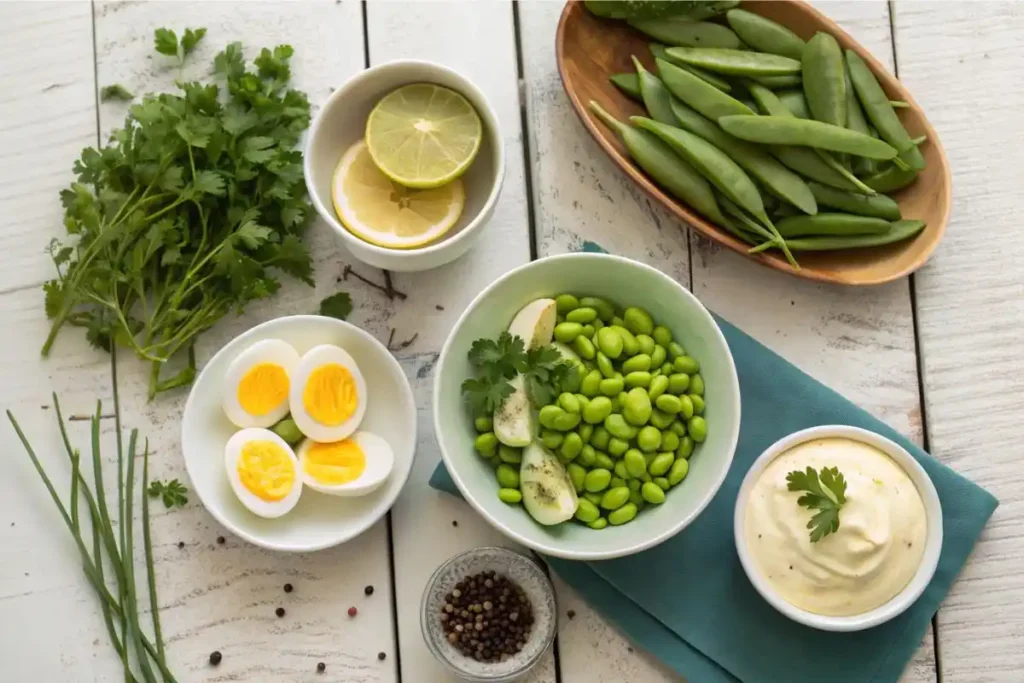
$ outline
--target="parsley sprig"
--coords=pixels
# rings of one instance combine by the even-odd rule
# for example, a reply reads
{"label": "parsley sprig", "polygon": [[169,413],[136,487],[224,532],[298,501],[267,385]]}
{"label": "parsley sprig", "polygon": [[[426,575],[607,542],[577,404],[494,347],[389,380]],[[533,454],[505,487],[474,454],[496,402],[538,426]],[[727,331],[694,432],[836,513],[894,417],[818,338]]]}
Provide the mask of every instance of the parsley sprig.
{"label": "parsley sprig", "polygon": [[157,480],[150,482],[147,492],[149,496],[154,498],[160,497],[166,508],[170,509],[176,507],[184,507],[188,501],[187,497],[188,489],[178,479],[174,479],[168,482]]}
{"label": "parsley sprig", "polygon": [[[52,241],[49,248],[58,276],[44,284],[46,313],[53,323],[42,353],[48,354],[60,329],[68,324],[85,328],[88,341],[109,351],[115,342],[129,348],[152,365],[148,395],[190,383],[195,374],[193,347],[197,336],[231,311],[240,312],[249,302],[271,296],[280,289],[279,271],[312,285],[312,262],[301,238],[312,214],[303,177],[303,158],[297,144],[310,119],[310,106],[305,93],[289,88],[291,46],[263,49],[250,68],[245,63],[241,43],[231,43],[213,60],[217,83],[177,82],[177,93],[148,94],[129,108],[124,127],[114,132],[105,148],[86,148],[73,166],[77,181],[60,193],[68,239]],[[180,37],[162,28],[155,33],[156,51],[184,60],[206,33],[204,29],[187,29]],[[175,376],[160,379],[166,361],[185,353],[188,365]]]}
{"label": "parsley sprig", "polygon": [[577,372],[574,365],[564,360],[559,352],[552,346],[539,347],[526,351],[523,339],[504,331],[496,340],[483,338],[475,341],[468,354],[469,363],[477,370],[477,377],[466,379],[462,385],[462,392],[474,412],[480,414],[494,413],[514,391],[511,381],[521,374],[527,394],[532,402],[537,406],[549,404],[561,391],[563,387],[573,382]]}
{"label": "parsley sprig", "polygon": [[818,510],[807,524],[807,528],[811,529],[810,540],[815,543],[840,528],[839,512],[846,501],[846,481],[837,468],[822,467],[820,474],[809,465],[804,472],[797,470],[787,473],[788,490],[805,492],[797,501],[799,505],[812,509]]}

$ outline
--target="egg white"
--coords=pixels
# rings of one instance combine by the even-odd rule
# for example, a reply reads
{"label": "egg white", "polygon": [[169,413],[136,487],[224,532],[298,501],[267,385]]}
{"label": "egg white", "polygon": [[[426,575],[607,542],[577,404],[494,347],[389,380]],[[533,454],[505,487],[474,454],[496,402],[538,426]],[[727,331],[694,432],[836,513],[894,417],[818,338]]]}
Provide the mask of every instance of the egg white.
{"label": "egg white", "polygon": [[[281,437],[267,429],[257,428],[246,428],[237,432],[230,438],[225,447],[225,465],[231,488],[242,504],[253,513],[263,518],[276,518],[288,513],[295,507],[302,491],[303,478],[298,459],[293,450]],[[246,488],[241,480],[237,466],[244,444],[251,441],[271,441],[276,443],[289,455],[295,469],[295,476],[291,490],[285,497],[277,501],[267,501],[260,498]]]}
{"label": "egg white", "polygon": [[386,440],[374,434],[364,431],[358,431],[350,436],[364,453],[366,465],[359,477],[353,481],[337,485],[323,484],[306,472],[305,465],[307,455],[314,442],[306,439],[298,449],[299,465],[303,483],[316,491],[334,496],[353,497],[367,495],[381,486],[390,474],[394,465],[394,457],[393,450]]}
{"label": "egg white", "polygon": [[300,360],[298,352],[289,344],[279,339],[268,339],[257,342],[240,353],[230,364],[225,374],[222,404],[225,413],[230,421],[240,428],[264,428],[271,427],[285,417],[289,411],[289,399],[287,395],[272,411],[263,416],[254,415],[246,411],[239,401],[237,393],[238,385],[249,370],[263,362],[281,366],[289,379],[289,389],[293,386],[295,370]]}
{"label": "egg white", "polygon": [[[356,431],[365,413],[368,398],[365,380],[352,356],[339,347],[331,345],[321,345],[313,348],[303,355],[296,368],[292,377],[289,400],[291,416],[302,433],[312,440],[319,442],[331,442],[343,440]],[[346,368],[352,376],[356,385],[358,396],[356,410],[348,419],[338,425],[326,425],[318,421],[306,411],[303,400],[303,394],[311,374],[318,368],[329,364],[337,364]]]}

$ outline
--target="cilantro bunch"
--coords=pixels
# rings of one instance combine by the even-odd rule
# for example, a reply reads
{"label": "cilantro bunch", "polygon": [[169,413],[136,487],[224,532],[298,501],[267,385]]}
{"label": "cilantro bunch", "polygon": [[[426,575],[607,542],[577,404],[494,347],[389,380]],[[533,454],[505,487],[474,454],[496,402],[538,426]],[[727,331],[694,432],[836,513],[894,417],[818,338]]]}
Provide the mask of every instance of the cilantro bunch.
{"label": "cilantro bunch", "polygon": [[[215,83],[178,82],[176,93],[146,95],[130,108],[123,127],[115,131],[106,147],[85,149],[72,168],[78,179],[60,193],[68,239],[52,241],[49,248],[58,276],[44,284],[46,314],[54,322],[42,350],[47,355],[60,329],[67,324],[83,327],[91,344],[110,351],[115,343],[129,348],[152,365],[148,395],[191,383],[195,374],[193,347],[197,336],[231,311],[240,312],[249,302],[271,296],[280,289],[279,272],[312,284],[312,263],[301,237],[312,215],[303,178],[302,153],[295,148],[310,119],[310,106],[305,93],[289,88],[291,45],[262,50],[248,68],[240,43],[231,43],[214,60]],[[183,61],[205,34],[205,29],[186,30],[180,42],[171,30],[156,31],[156,50]],[[170,378],[160,379],[165,362],[187,352],[188,366]]]}

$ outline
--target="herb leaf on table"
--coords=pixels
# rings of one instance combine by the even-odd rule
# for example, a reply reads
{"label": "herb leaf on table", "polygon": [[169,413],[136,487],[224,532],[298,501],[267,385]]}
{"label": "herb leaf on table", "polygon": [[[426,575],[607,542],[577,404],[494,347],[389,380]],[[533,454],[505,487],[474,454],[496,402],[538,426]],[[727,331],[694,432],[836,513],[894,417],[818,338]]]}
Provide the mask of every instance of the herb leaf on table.
{"label": "herb leaf on table", "polygon": [[319,315],[328,317],[332,317],[341,320],[346,320],[353,308],[350,295],[346,292],[340,292],[325,298],[321,301],[319,309]]}
{"label": "herb leaf on table", "polygon": [[797,501],[799,505],[818,511],[807,524],[807,528],[811,529],[810,540],[815,543],[840,528],[839,511],[845,503],[846,481],[837,468],[822,468],[820,474],[809,465],[804,472],[797,470],[787,473],[788,490],[805,492]]}
{"label": "herb leaf on table", "polygon": [[168,482],[164,482],[157,480],[150,482],[147,492],[150,497],[160,497],[166,508],[184,507],[188,501],[187,495],[188,489],[178,479],[174,479]]}

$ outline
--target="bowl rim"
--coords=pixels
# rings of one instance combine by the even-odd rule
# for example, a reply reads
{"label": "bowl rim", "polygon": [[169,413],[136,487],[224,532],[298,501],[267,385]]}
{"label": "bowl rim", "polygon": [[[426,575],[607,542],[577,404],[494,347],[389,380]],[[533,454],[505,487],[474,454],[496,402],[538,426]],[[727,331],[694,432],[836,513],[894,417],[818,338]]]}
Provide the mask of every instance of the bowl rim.
{"label": "bowl rim", "polygon": [[[445,251],[471,239],[486,222],[499,198],[506,170],[505,148],[498,116],[492,104],[481,89],[466,76],[456,69],[430,60],[414,59],[400,59],[377,64],[357,73],[335,89],[316,113],[310,125],[303,151],[303,166],[305,183],[309,197],[319,215],[346,244],[383,258],[421,257]],[[432,72],[443,72],[460,83],[456,91],[470,99],[484,123],[484,144],[491,139],[495,157],[494,162],[495,168],[488,196],[478,212],[463,229],[434,243],[410,249],[397,249],[382,247],[363,240],[350,233],[339,221],[333,209],[324,205],[314,186],[310,150],[329,116],[328,112],[340,104],[352,89],[379,76],[382,72],[407,70],[412,78],[424,80],[411,82],[422,82],[441,85],[429,79]],[[484,106],[477,107],[478,102]]]}
{"label": "bowl rim", "polygon": [[[834,424],[806,428],[782,437],[766,449],[754,462],[745,476],[739,489],[734,511],[734,539],[740,562],[753,587],[770,605],[785,616],[799,623],[825,631],[846,632],[863,630],[891,620],[906,610],[921,596],[936,572],[943,542],[943,524],[941,502],[933,482],[919,462],[901,446],[892,440],[873,431],[849,425]],[[902,590],[885,603],[864,613],[847,616],[820,615],[800,608],[786,601],[762,576],[747,545],[744,531],[746,510],[750,492],[758,477],[774,459],[794,446],[816,439],[841,437],[865,443],[881,450],[906,472],[916,486],[924,504],[927,517],[926,546],[919,565],[909,582]]]}
{"label": "bowl rim", "polygon": [[379,514],[365,515],[359,524],[354,524],[351,532],[329,541],[298,546],[289,546],[268,542],[264,539],[240,529],[215,508],[207,504],[195,483],[189,459],[185,454],[185,432],[189,422],[186,418],[193,406],[196,388],[209,368],[225,354],[228,347],[269,327],[312,320],[324,321],[350,331],[370,342],[370,346],[384,358],[401,379],[400,390],[409,402],[414,436],[418,428],[417,424],[418,418],[415,399],[408,377],[397,360],[380,341],[366,331],[345,321],[329,317],[312,314],[300,314],[274,318],[249,328],[222,345],[205,364],[193,383],[182,412],[179,434],[181,453],[190,482],[205,511],[232,534],[256,546],[278,552],[298,553],[319,551],[346,543],[362,534],[378,521],[388,514],[407,483],[415,461],[416,452],[415,439],[408,466],[402,471],[393,470],[392,475],[399,482],[393,495],[384,498],[386,502]]}
{"label": "bowl rim", "polygon": [[732,465],[738,441],[741,418],[740,391],[737,372],[731,350],[721,330],[708,310],[697,297],[675,280],[652,266],[617,255],[591,252],[576,252],[545,257],[528,262],[504,274],[479,293],[467,306],[452,328],[439,355],[437,367],[442,368],[449,353],[455,337],[468,315],[480,305],[491,293],[507,281],[548,261],[587,260],[618,262],[626,266],[648,271],[653,275],[666,281],[684,297],[692,301],[709,324],[715,338],[723,347],[728,362],[725,368],[735,401],[735,419],[729,427],[727,459],[720,473],[691,513],[677,520],[665,530],[649,538],[618,549],[607,551],[566,551],[554,545],[534,540],[507,528],[497,520],[491,517],[459,475],[451,458],[439,436],[443,428],[440,417],[440,393],[441,371],[435,372],[432,405],[435,432],[443,463],[465,500],[492,526],[511,539],[540,553],[565,559],[587,561],[619,558],[637,553],[655,546],[671,538],[688,526],[704,511],[721,488]]}

